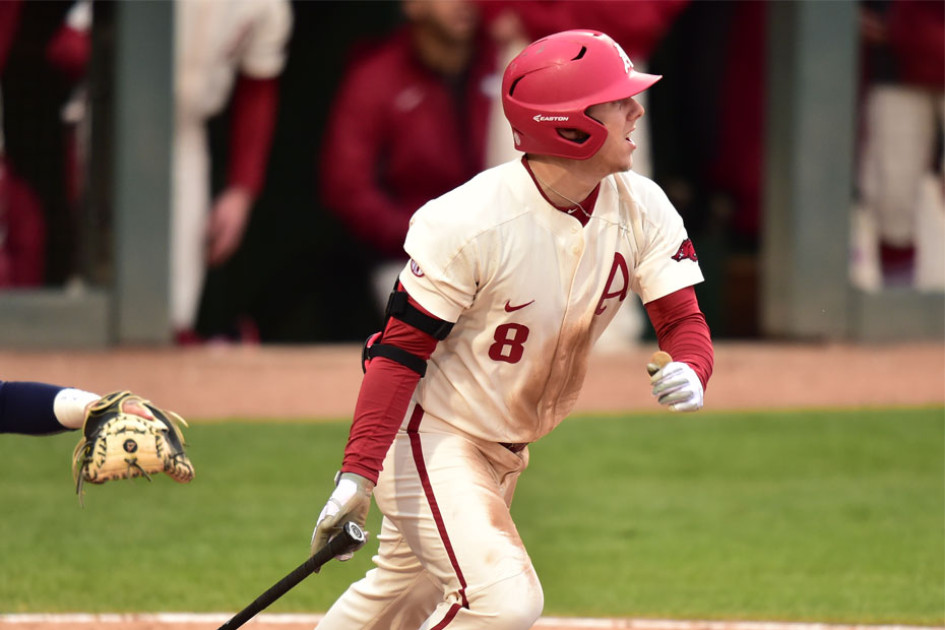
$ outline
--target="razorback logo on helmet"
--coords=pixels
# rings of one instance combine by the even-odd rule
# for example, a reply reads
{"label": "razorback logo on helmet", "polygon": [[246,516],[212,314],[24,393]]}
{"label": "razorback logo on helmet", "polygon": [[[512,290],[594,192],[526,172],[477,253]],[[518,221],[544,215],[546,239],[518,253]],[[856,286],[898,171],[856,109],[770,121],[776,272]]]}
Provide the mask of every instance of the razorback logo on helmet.
{"label": "razorback logo on helmet", "polygon": [[695,262],[699,261],[691,239],[686,238],[681,244],[679,248],[671,258],[677,262],[685,259],[689,259]]}
{"label": "razorback logo on helmet", "polygon": [[411,272],[417,277],[424,277],[424,274],[418,263],[412,259],[411,259],[409,264]]}
{"label": "razorback logo on helmet", "polygon": [[629,57],[626,53],[618,43],[614,41],[614,46],[622,60],[624,65],[624,70],[629,76],[633,70],[633,64]]}

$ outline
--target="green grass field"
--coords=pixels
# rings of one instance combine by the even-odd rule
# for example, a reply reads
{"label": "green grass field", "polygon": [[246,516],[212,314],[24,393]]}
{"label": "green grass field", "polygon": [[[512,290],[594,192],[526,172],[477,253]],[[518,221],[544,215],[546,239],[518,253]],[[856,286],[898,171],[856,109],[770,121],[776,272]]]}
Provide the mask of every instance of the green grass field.
{"label": "green grass field", "polygon": [[[512,510],[544,584],[547,615],[728,619],[945,625],[945,412],[938,408],[680,415],[658,414],[572,418],[532,448],[531,464],[521,480]],[[190,485],[178,485],[166,477],[88,487],[83,509],[73,493],[69,461],[77,434],[40,438],[0,435],[0,612],[82,612],[236,611],[304,559],[314,519],[327,496],[347,432],[347,423],[234,422],[195,424],[186,433],[198,478]],[[370,566],[371,543],[349,563],[331,563],[268,609],[274,612],[319,612]],[[367,529],[377,530],[379,517],[374,509]]]}

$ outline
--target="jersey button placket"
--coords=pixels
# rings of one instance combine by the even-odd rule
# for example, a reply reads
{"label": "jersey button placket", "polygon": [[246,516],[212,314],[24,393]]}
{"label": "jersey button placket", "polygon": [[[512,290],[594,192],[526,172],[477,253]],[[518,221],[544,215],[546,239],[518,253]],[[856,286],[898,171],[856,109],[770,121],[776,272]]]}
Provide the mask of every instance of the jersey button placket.
{"label": "jersey button placket", "polygon": [[572,244],[571,251],[573,255],[577,257],[580,256],[583,250],[583,239],[582,228],[577,225],[572,225],[570,229],[572,236]]}

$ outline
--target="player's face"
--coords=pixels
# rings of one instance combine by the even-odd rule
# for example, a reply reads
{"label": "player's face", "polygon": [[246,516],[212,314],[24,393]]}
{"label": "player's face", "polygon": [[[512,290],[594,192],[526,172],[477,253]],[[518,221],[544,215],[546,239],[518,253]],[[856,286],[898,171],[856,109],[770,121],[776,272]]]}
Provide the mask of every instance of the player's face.
{"label": "player's face", "polygon": [[608,132],[607,139],[591,160],[599,162],[599,166],[605,175],[630,170],[633,164],[632,154],[636,150],[636,146],[630,134],[635,130],[637,122],[644,114],[644,109],[634,98],[630,97],[625,99],[594,105],[587,110],[587,114],[605,126]]}

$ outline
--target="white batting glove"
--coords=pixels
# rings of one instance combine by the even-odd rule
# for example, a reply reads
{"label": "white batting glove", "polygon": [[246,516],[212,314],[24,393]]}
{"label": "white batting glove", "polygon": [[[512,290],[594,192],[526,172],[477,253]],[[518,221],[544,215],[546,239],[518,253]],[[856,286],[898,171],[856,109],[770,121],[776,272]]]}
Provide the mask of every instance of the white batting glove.
{"label": "white batting glove", "polygon": [[[342,473],[338,476],[336,486],[319,516],[311,539],[311,554],[313,555],[326,545],[331,538],[340,533],[344,524],[349,521],[355,521],[363,530],[371,503],[371,498],[375,484],[363,476],[352,473]],[[344,561],[353,558],[353,552],[337,556],[337,560]]]}
{"label": "white batting glove", "polygon": [[673,411],[691,412],[703,408],[704,390],[700,380],[692,368],[686,363],[673,361],[652,373],[650,379],[653,388],[652,393],[657,398],[659,403],[668,407]]}

